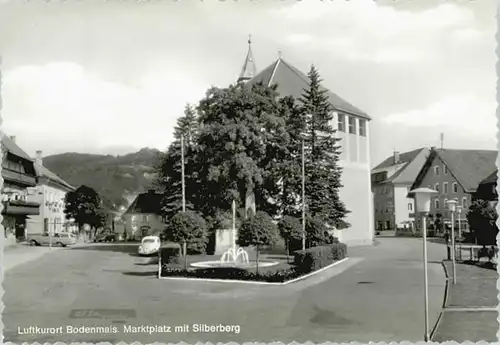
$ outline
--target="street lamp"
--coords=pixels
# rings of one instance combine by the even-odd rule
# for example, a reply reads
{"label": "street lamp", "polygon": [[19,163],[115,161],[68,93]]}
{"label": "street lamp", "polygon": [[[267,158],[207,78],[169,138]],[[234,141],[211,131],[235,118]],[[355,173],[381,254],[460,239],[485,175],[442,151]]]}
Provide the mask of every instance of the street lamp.
{"label": "street lamp", "polygon": [[453,284],[457,283],[456,282],[456,274],[455,253],[455,245],[454,216],[456,210],[457,202],[456,200],[448,200],[447,202],[451,215],[451,253],[452,267],[453,275],[452,280],[453,278]]}
{"label": "street lamp", "polygon": [[422,213],[422,225],[423,247],[424,280],[424,316],[425,328],[424,341],[429,341],[429,328],[428,305],[428,278],[427,255],[427,233],[426,218],[430,210],[431,196],[437,193],[437,191],[427,188],[417,188],[409,192],[409,197],[413,196],[415,200],[416,207],[416,211]]}
{"label": "street lamp", "polygon": [[460,239],[462,238],[461,227],[461,220],[462,206],[457,204],[456,209],[458,216],[458,238]]}

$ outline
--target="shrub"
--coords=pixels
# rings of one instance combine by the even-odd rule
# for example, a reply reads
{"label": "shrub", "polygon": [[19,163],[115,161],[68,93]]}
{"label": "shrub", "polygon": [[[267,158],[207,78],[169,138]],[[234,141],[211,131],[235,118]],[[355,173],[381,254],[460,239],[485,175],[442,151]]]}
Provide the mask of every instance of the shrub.
{"label": "shrub", "polygon": [[294,264],[300,272],[308,273],[320,269],[329,265],[336,261],[343,259],[347,256],[347,246],[342,243],[333,243],[333,244],[314,247],[294,252]]}
{"label": "shrub", "polygon": [[496,207],[490,202],[486,200],[478,199],[472,203],[466,216],[468,222],[470,227],[475,234],[478,244],[483,245],[496,245],[497,242],[496,237],[499,231],[497,227],[496,222],[498,215],[496,211]]}
{"label": "shrub", "polygon": [[178,213],[170,219],[164,234],[165,239],[181,244],[186,242],[187,246],[187,250],[189,254],[197,254],[205,252],[207,243],[207,228],[206,223],[200,215],[192,211],[187,211]]}
{"label": "shrub", "polygon": [[181,249],[179,244],[174,243],[170,243],[165,245],[164,245],[160,248],[159,253],[159,255],[161,259],[162,264],[180,264]]}
{"label": "shrub", "polygon": [[266,212],[259,211],[253,216],[243,221],[238,232],[237,244],[244,247],[252,245],[258,246],[263,245],[270,245],[277,242],[278,229],[277,226]]}
{"label": "shrub", "polygon": [[302,245],[302,225],[300,219],[290,216],[284,216],[278,224],[279,231],[280,235],[284,240],[289,253],[301,249]]}

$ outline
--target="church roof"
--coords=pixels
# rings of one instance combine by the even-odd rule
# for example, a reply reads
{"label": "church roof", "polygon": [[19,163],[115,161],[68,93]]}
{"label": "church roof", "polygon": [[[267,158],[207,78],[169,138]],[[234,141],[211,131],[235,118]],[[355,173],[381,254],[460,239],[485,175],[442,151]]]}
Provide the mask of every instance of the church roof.
{"label": "church roof", "polygon": [[[247,82],[250,85],[260,83],[269,86],[277,84],[277,91],[283,96],[292,96],[298,99],[309,86],[309,79],[307,75],[284,60],[280,56],[280,58],[260,72],[253,78]],[[364,112],[355,107],[331,91],[321,86],[326,91],[330,101],[335,110],[370,120],[372,119]]]}

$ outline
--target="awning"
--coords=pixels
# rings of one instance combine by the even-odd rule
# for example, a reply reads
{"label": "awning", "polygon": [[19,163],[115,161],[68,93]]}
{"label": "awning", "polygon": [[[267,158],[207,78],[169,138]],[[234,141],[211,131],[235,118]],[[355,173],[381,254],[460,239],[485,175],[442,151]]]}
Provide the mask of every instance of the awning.
{"label": "awning", "polygon": [[16,204],[10,203],[6,203],[3,211],[2,212],[3,214],[14,215],[39,215],[40,213],[39,208],[40,204],[30,203],[23,204],[17,203]]}

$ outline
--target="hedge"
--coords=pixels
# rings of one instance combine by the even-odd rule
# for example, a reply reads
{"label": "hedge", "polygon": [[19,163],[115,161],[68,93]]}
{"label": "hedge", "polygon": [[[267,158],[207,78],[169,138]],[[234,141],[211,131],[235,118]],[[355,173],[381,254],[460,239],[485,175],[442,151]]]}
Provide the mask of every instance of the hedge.
{"label": "hedge", "polygon": [[294,252],[294,264],[300,272],[308,273],[325,267],[339,260],[344,259],[347,255],[347,246],[342,243],[333,243],[331,244],[314,247]]}
{"label": "hedge", "polygon": [[285,282],[299,277],[304,274],[295,268],[279,269],[281,270],[259,273],[251,272],[242,268],[232,267],[224,267],[200,269],[184,269],[168,267],[166,264],[162,266],[161,276],[178,277],[194,278],[217,279],[250,281],[273,282]]}

